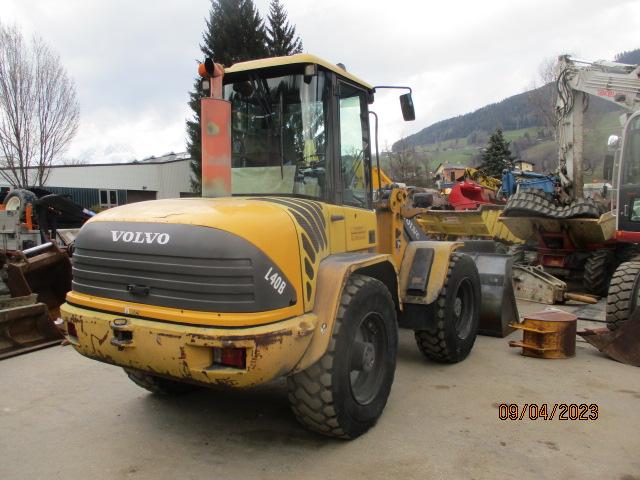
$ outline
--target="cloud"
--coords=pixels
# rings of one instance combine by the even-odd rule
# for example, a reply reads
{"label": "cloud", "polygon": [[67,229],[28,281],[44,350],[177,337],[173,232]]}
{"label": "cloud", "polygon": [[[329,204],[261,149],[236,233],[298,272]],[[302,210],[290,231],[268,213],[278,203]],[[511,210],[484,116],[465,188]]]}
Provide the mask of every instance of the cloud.
{"label": "cloud", "polygon": [[[532,81],[541,60],[567,51],[588,59],[612,58],[615,53],[639,47],[635,36],[640,26],[640,1],[603,2],[592,0],[487,1],[483,2],[451,0],[446,2],[404,1],[392,3],[386,1],[290,0],[283,2],[303,39],[305,50],[335,62],[343,62],[349,70],[370,83],[411,85],[417,114],[416,122],[403,123],[397,98],[399,92],[378,92],[373,108],[380,114],[380,144],[391,144],[401,136],[413,133],[439,120],[464,113],[523,91]],[[58,52],[77,85],[81,111],[81,128],[66,156],[97,162],[120,161],[185,150],[185,119],[191,115],[186,103],[195,75],[196,60],[201,57],[199,46],[210,5],[209,1],[151,0],[98,2],[84,0],[4,0],[1,21],[19,23],[27,33],[37,32]],[[264,17],[268,10],[268,0],[255,1]]]}

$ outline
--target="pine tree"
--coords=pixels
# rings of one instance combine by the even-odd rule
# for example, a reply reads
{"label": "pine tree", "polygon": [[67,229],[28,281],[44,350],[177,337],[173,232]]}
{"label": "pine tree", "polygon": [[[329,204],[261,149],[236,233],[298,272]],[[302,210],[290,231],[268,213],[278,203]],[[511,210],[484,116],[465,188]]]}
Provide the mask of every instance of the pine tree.
{"label": "pine tree", "polygon": [[504,169],[512,169],[515,158],[509,148],[510,143],[504,139],[502,130],[499,127],[490,137],[486,148],[482,155],[482,163],[479,168],[486,174],[490,176],[501,176]]}
{"label": "pine tree", "polygon": [[301,53],[303,49],[301,40],[296,34],[295,25],[290,25],[287,18],[287,13],[284,7],[279,0],[272,0],[270,4],[270,11],[267,19],[268,25],[266,29],[267,37],[267,45],[269,56],[284,56]]}
{"label": "pine tree", "polygon": [[[267,57],[266,34],[264,24],[252,0],[212,0],[212,4],[203,39],[204,43],[199,46],[205,58],[210,57],[216,62],[228,66],[238,62],[259,58]],[[191,182],[192,192],[199,194],[201,190],[201,140],[200,119],[201,79],[197,78],[194,83],[194,87],[190,94],[189,106],[194,113],[192,119],[186,121],[187,137],[187,150],[191,157],[191,167],[192,175]]]}

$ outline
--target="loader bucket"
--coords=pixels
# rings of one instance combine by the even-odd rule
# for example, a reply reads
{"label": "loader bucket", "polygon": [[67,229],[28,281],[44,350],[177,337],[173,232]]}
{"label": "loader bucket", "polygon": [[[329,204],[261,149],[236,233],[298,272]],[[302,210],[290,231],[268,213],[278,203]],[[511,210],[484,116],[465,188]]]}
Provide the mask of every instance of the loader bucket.
{"label": "loader bucket", "polygon": [[68,255],[53,244],[47,243],[21,252],[17,252],[9,256],[9,262],[7,266],[8,279],[7,284],[12,297],[26,296],[34,293],[38,295],[38,301],[47,305],[51,322],[55,321],[60,316],[60,307],[65,300],[66,294],[71,290],[71,264]]}
{"label": "loader bucket", "polygon": [[474,260],[480,276],[481,286],[481,299],[479,333],[483,335],[499,337],[505,337],[515,330],[508,325],[512,323],[519,324],[519,317],[512,282],[513,255],[503,253],[499,253],[501,245],[496,242],[488,241],[467,241],[458,251],[467,254]]}
{"label": "loader bucket", "polygon": [[586,341],[611,358],[622,363],[640,367],[640,308],[637,308],[625,323],[618,329],[614,331],[610,331],[606,328],[596,329],[588,329],[577,333]]}
{"label": "loader bucket", "polygon": [[42,303],[34,303],[36,295],[14,298],[8,300],[15,301],[13,306],[0,309],[0,360],[6,358],[61,343],[60,334],[49,319],[49,312],[47,306]]}
{"label": "loader bucket", "polygon": [[65,297],[71,286],[71,265],[68,256],[54,245],[49,243],[20,252],[7,252],[7,263],[5,267],[7,275],[6,283],[12,298],[0,299],[0,359],[61,343],[63,337],[53,323],[59,316],[61,304],[65,301]]}

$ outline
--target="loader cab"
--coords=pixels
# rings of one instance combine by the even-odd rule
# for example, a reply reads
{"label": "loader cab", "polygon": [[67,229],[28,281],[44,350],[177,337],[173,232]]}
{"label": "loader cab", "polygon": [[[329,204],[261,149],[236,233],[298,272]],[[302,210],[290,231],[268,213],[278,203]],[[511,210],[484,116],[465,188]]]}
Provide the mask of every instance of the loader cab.
{"label": "loader cab", "polygon": [[371,87],[351,76],[341,75],[333,69],[314,63],[300,63],[277,65],[264,61],[264,68],[244,69],[232,67],[225,72],[223,98],[231,103],[232,195],[271,195],[296,196],[369,210],[372,205],[371,170],[371,154],[369,134],[368,101],[373,93]]}
{"label": "loader cab", "polygon": [[283,59],[270,59],[239,64],[226,70],[224,75],[223,98],[231,104],[231,195],[236,196],[291,196],[324,202],[331,211],[332,252],[364,250],[375,246],[376,219],[373,204],[368,104],[373,98],[373,88],[345,70],[308,55],[300,55],[300,62],[282,64]]}
{"label": "loader cab", "polygon": [[635,242],[640,241],[640,111],[629,117],[624,130],[622,148],[620,152],[620,166],[618,174],[618,179],[617,226],[619,240]]}

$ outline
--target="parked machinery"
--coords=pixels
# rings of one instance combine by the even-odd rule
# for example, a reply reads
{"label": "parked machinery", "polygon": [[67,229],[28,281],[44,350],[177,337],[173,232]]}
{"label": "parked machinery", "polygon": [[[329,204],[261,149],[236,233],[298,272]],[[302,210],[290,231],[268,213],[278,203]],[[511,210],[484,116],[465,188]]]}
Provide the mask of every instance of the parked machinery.
{"label": "parked machinery", "polygon": [[[603,204],[598,204],[591,198],[583,199],[583,117],[589,95],[594,95],[612,102],[632,112],[638,111],[640,83],[638,66],[603,61],[585,62],[561,56],[558,63],[556,84],[558,92],[556,110],[559,145],[559,164],[553,181],[541,179],[543,188],[522,190],[511,196],[506,206],[503,221],[515,235],[533,244],[537,244],[538,258],[537,263],[555,275],[581,279],[587,291],[597,295],[605,295],[615,266],[628,257],[630,250],[626,245],[620,243],[625,235],[615,234],[615,224],[629,217],[629,206],[622,209],[623,215],[616,218],[616,210],[611,211]],[[611,156],[605,163],[605,176],[611,179],[613,165]],[[631,112],[624,117],[628,127],[634,115],[627,119]],[[548,191],[555,182],[554,192]],[[602,192],[607,196],[616,192]]]}
{"label": "parked machinery", "polygon": [[[199,67],[206,96],[201,103],[203,194],[216,198],[161,200],[122,206],[100,213],[83,227],[76,240],[73,286],[62,309],[61,330],[77,351],[93,359],[121,366],[135,383],[156,393],[175,394],[197,385],[246,387],[286,376],[292,410],[300,422],[309,429],[330,436],[354,438],[368,430],[382,413],[393,381],[397,347],[397,325],[414,330],[418,348],[428,358],[447,364],[464,360],[474,344],[480,317],[480,277],[472,256],[457,251],[462,243],[423,241],[420,228],[403,212],[408,200],[406,188],[372,189],[368,107],[373,102],[375,88],[338,66],[309,54],[244,62],[226,69],[209,60]],[[405,120],[414,118],[410,93],[400,97]]]}

